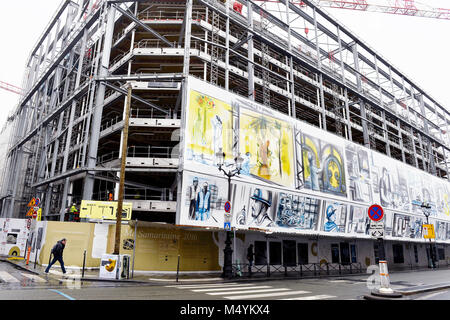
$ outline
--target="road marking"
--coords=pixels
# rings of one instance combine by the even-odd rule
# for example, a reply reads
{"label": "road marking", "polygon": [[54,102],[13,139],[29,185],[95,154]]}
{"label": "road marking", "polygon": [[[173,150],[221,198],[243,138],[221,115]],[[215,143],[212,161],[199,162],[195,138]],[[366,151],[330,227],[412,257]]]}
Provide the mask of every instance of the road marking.
{"label": "road marking", "polygon": [[290,291],[288,292],[283,292],[277,293],[275,292],[263,294],[243,295],[231,296],[223,297],[226,299],[232,300],[249,299],[253,299],[269,297],[274,298],[272,297],[279,296],[283,296],[301,294],[311,293],[308,291]]}
{"label": "road marking", "polygon": [[314,295],[316,296],[311,296],[299,297],[284,299],[282,300],[318,300],[323,299],[336,298],[336,296],[326,295]]}
{"label": "road marking", "polygon": [[214,288],[200,289],[192,290],[190,291],[197,292],[206,292],[225,291],[235,290],[238,289],[240,287],[244,290],[251,289],[258,289],[258,288],[262,289],[269,288],[273,288],[270,286],[248,286],[249,285],[245,286],[234,286],[218,288]]}
{"label": "road marking", "polygon": [[353,281],[348,280],[329,280],[329,282],[334,283],[349,283]]}
{"label": "road marking", "polygon": [[[223,280],[223,278],[214,278],[200,279],[196,278],[194,279],[180,279],[177,281],[182,282],[191,282],[198,281],[196,282],[204,281],[221,280]],[[152,278],[148,278],[148,280],[156,281],[167,282],[173,282],[174,280],[175,279],[170,279]]]}
{"label": "road marking", "polygon": [[221,283],[223,284],[214,284],[194,285],[177,285],[167,286],[165,287],[170,287],[182,289],[193,289],[206,288],[223,287],[242,286],[244,286],[255,285],[251,283],[247,284],[241,284],[235,283],[225,284]]}
{"label": "road marking", "polygon": [[49,291],[52,291],[61,295],[70,300],[76,300],[75,298],[71,297],[68,295],[62,292],[55,289],[49,289]]}
{"label": "road marking", "polygon": [[0,277],[3,281],[11,283],[16,283],[20,282],[19,280],[9,274],[8,272],[4,271],[0,271]]}
{"label": "road marking", "polygon": [[446,292],[441,291],[439,292],[438,292],[430,294],[420,297],[414,300],[427,300],[437,295],[440,295]]}
{"label": "road marking", "polygon": [[217,292],[207,293],[205,294],[212,295],[218,295],[229,294],[227,295],[234,294],[243,294],[256,293],[271,292],[275,292],[275,294],[277,294],[276,291],[286,291],[291,289],[285,288],[272,288],[270,289],[263,289],[238,291],[226,292]]}
{"label": "road marking", "polygon": [[25,277],[30,279],[35,282],[47,282],[46,280],[36,275],[29,274],[25,273],[21,273],[21,275]]}

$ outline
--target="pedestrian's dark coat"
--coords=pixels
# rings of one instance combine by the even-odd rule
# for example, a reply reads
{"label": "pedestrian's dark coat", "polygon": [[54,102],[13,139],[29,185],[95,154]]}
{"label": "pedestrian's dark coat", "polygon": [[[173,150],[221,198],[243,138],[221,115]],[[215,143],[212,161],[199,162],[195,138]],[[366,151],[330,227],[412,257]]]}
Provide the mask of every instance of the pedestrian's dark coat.
{"label": "pedestrian's dark coat", "polygon": [[52,250],[53,255],[56,257],[62,257],[65,246],[60,239],[55,245]]}

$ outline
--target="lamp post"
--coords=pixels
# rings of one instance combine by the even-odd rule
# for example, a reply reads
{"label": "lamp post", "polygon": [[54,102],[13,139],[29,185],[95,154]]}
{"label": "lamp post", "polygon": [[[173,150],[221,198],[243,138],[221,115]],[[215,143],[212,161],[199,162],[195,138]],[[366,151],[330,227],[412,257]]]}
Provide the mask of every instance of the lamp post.
{"label": "lamp post", "polygon": [[[235,176],[240,174],[242,168],[242,164],[244,159],[239,155],[234,159],[234,164],[225,165],[225,153],[220,149],[216,154],[217,164],[218,168],[228,179],[228,189],[227,200],[231,202],[231,178]],[[227,278],[231,278],[232,274],[232,255],[233,251],[231,247],[231,240],[230,236],[231,232],[227,230],[226,232],[226,236],[224,252],[224,261],[222,277]],[[232,167],[226,169],[223,167]]]}
{"label": "lamp post", "polygon": [[[423,211],[423,213],[426,218],[426,224],[429,225],[429,218],[430,212],[427,210],[431,209],[431,205],[429,203],[425,203],[425,202],[421,204],[421,207]],[[434,256],[433,252],[432,241],[430,237],[429,250],[429,264],[430,268],[435,268]]]}

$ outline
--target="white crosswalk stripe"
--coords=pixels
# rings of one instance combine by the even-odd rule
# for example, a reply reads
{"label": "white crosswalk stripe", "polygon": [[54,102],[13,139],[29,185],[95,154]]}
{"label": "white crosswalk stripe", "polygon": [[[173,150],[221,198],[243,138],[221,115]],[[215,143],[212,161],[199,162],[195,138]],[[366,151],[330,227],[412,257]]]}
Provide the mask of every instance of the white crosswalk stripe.
{"label": "white crosswalk stripe", "polygon": [[243,290],[238,291],[226,292],[218,292],[206,293],[209,295],[219,295],[228,294],[226,295],[235,294],[239,294],[246,293],[244,294],[254,293],[273,292],[276,296],[277,292],[290,290],[291,289],[283,288],[271,288],[269,289],[263,289],[251,290],[247,290],[243,291]]}
{"label": "white crosswalk stripe", "polygon": [[284,300],[316,300],[325,299],[336,298],[336,296],[326,295],[315,295],[313,296],[298,297],[283,299]]}
{"label": "white crosswalk stripe", "polygon": [[20,282],[19,280],[8,273],[9,272],[4,271],[0,271],[0,279],[5,282],[12,283],[16,283]]}
{"label": "white crosswalk stripe", "polygon": [[168,287],[172,287],[182,289],[193,289],[210,288],[214,288],[218,287],[222,288],[227,287],[242,286],[246,286],[255,285],[251,283],[244,284],[230,283],[225,284],[221,283],[219,284],[213,284],[193,285],[177,285],[165,286]]}
{"label": "white crosswalk stripe", "polygon": [[269,298],[275,299],[275,297],[285,296],[292,295],[304,294],[311,293],[308,291],[286,291],[284,292],[273,292],[269,293],[253,294],[248,294],[232,296],[227,296],[223,297],[226,299],[233,300],[254,299],[257,299],[271,297]]}
{"label": "white crosswalk stripe", "polygon": [[335,296],[329,295],[306,295],[311,293],[310,291],[300,290],[295,290],[287,288],[276,288],[272,286],[252,283],[236,283],[226,283],[187,285],[170,285],[165,287],[181,289],[190,291],[196,293],[203,293],[212,296],[222,297],[223,299],[234,300],[256,299],[267,298],[271,300],[315,300],[336,298]]}
{"label": "white crosswalk stripe", "polygon": [[36,275],[24,273],[21,273],[21,275],[29,279],[30,279],[35,282],[46,282],[48,281]]}
{"label": "white crosswalk stripe", "polygon": [[235,290],[241,288],[245,290],[252,289],[258,289],[273,288],[270,286],[233,286],[229,287],[227,286],[226,288],[222,287],[223,288],[213,288],[201,289],[191,290],[194,292],[207,292],[222,291],[220,292],[226,291],[230,291]]}

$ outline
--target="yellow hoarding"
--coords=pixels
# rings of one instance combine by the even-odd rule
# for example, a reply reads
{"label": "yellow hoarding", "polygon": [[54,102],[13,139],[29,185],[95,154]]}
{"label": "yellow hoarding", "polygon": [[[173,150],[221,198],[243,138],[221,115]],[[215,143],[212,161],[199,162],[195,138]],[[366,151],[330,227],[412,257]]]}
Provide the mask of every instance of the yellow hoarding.
{"label": "yellow hoarding", "polygon": [[[96,219],[109,220],[116,220],[116,215],[118,203],[117,201],[100,201],[82,200],[80,210],[80,218]],[[132,203],[128,203],[124,202],[123,205],[122,216],[122,220],[130,220],[132,211]]]}
{"label": "yellow hoarding", "polygon": [[424,239],[435,239],[435,235],[434,226],[433,224],[425,224],[423,225],[424,233]]}

